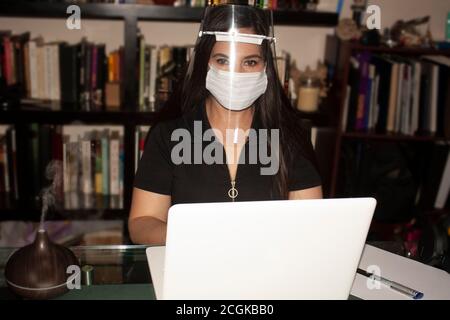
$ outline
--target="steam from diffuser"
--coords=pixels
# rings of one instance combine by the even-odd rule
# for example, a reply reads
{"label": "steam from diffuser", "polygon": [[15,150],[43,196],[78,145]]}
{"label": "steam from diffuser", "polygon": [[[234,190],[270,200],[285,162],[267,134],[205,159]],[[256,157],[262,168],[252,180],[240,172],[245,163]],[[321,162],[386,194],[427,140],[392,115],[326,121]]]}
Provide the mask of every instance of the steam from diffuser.
{"label": "steam from diffuser", "polygon": [[51,182],[50,186],[43,189],[41,193],[42,204],[41,215],[39,230],[44,230],[44,222],[49,208],[55,206],[57,198],[60,194],[59,190],[61,190],[62,182],[62,161],[58,160],[52,160],[46,167],[45,177]]}

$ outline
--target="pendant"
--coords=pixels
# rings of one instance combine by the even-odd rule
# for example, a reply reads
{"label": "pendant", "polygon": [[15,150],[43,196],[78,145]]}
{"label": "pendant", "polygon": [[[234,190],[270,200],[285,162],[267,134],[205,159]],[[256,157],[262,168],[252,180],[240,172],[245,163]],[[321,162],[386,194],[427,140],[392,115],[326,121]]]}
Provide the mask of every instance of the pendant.
{"label": "pendant", "polygon": [[228,196],[232,199],[234,200],[238,195],[238,191],[235,187],[235,181],[233,181],[231,182],[232,186],[228,191]]}

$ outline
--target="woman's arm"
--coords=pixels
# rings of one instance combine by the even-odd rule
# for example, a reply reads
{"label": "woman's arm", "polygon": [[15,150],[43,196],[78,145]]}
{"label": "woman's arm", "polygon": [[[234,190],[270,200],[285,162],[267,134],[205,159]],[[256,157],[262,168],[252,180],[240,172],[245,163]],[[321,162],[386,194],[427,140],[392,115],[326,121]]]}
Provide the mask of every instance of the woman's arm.
{"label": "woman's arm", "polygon": [[171,196],[142,190],[134,187],[131,208],[128,224],[129,231],[132,242],[137,244],[160,245],[164,245],[166,238],[167,216],[171,203]]}
{"label": "woman's arm", "polygon": [[323,187],[320,186],[316,187],[302,190],[298,190],[289,192],[289,200],[296,200],[317,199],[322,199],[323,197],[322,188]]}

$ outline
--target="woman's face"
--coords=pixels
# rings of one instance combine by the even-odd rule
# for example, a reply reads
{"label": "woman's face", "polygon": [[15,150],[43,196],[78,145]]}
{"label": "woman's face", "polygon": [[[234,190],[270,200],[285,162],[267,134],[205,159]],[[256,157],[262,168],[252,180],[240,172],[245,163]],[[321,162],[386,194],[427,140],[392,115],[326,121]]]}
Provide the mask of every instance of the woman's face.
{"label": "woman's face", "polygon": [[[220,70],[237,72],[241,73],[248,72],[260,72],[264,70],[265,64],[262,54],[261,46],[256,44],[249,44],[249,43],[221,41],[215,43],[210,56],[209,64]],[[254,34],[253,30],[248,28],[242,28],[237,31],[240,33]]]}

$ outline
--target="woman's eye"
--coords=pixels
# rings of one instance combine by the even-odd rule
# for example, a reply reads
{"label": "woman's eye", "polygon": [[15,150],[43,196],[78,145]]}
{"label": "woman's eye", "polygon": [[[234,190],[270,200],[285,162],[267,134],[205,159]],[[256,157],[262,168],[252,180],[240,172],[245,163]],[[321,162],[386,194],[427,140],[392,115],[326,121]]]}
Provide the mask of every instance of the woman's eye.
{"label": "woman's eye", "polygon": [[245,66],[254,67],[258,65],[258,61],[254,60],[248,60],[244,62],[244,64]]}
{"label": "woman's eye", "polygon": [[220,58],[215,61],[220,65],[226,65],[228,64],[228,60],[223,58]]}

